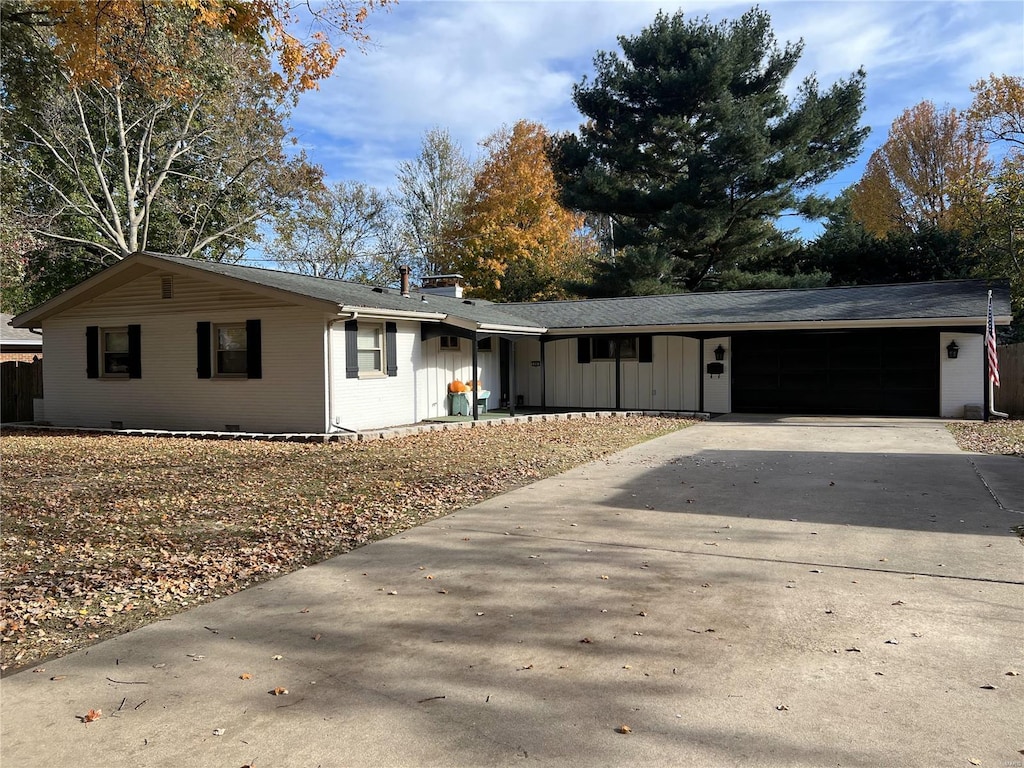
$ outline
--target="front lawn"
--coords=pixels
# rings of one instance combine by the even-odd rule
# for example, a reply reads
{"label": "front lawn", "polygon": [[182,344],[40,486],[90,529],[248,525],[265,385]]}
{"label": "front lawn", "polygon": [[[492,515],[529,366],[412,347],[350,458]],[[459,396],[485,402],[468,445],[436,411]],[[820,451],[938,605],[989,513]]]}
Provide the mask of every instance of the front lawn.
{"label": "front lawn", "polygon": [[3,461],[2,483],[3,523],[0,539],[0,669],[17,668],[70,651],[306,565],[320,561],[519,486],[693,423],[679,419],[633,417],[527,423],[421,434],[385,441],[321,444],[145,438],[57,433],[9,433],[0,438]]}
{"label": "front lawn", "polygon": [[985,422],[955,422],[947,425],[961,450],[988,454],[1024,456],[1024,420],[1005,420]]}

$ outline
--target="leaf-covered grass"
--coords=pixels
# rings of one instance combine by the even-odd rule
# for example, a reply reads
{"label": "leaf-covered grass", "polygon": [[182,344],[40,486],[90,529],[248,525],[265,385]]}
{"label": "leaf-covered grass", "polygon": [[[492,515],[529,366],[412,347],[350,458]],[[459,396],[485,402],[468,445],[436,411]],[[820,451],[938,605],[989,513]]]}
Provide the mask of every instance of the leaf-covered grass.
{"label": "leaf-covered grass", "polygon": [[961,450],[990,454],[1024,456],[1024,420],[1006,420],[1004,421],[976,422],[955,422],[947,425]]}
{"label": "leaf-covered grass", "polygon": [[72,650],[345,551],[475,503],[512,488],[559,472],[692,423],[675,419],[632,417],[527,423],[421,434],[385,441],[321,444],[143,438],[62,433],[11,433],[0,438],[3,456],[0,621],[0,669],[19,667]]}

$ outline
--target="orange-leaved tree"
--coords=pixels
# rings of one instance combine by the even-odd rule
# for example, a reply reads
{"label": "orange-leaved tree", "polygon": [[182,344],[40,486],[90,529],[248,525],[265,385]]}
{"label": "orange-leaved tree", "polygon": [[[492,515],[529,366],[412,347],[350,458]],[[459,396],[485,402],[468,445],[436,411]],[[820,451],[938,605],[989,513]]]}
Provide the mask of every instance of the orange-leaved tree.
{"label": "orange-leaved tree", "polygon": [[178,38],[168,42],[177,50],[190,41],[196,45],[194,55],[203,56],[200,43],[205,31],[224,31],[249,42],[261,41],[278,66],[271,76],[275,89],[301,91],[317,88],[317,82],[330,75],[345,52],[344,42],[364,43],[368,39],[363,25],[371,9],[390,5],[394,0],[320,0],[314,3],[295,3],[290,0],[170,0],[151,4],[137,0],[36,0],[30,3],[15,3],[5,9],[5,21],[33,26],[53,35],[55,52],[77,84],[89,82],[111,87],[128,70],[133,80],[151,82],[158,91],[184,93],[190,89],[189,68],[177,66],[159,45],[153,45],[153,28],[161,23],[161,10],[169,5],[191,16],[191,23],[184,31],[167,28],[160,33]]}
{"label": "orange-leaved tree", "polygon": [[955,229],[964,207],[983,197],[992,168],[987,156],[987,147],[954,108],[937,109],[931,101],[924,101],[900,115],[892,124],[886,142],[870,156],[863,176],[853,189],[850,197],[854,216],[870,232],[880,237],[892,232],[910,232],[929,227]]}
{"label": "orange-leaved tree", "polygon": [[504,126],[481,143],[489,154],[475,175],[472,190],[460,222],[448,231],[448,239],[453,245],[456,266],[466,279],[474,295],[498,301],[518,301],[561,298],[567,294],[567,284],[580,279],[591,257],[596,254],[596,245],[584,228],[583,216],[563,208],[558,201],[558,190],[545,150],[548,133],[542,125],[521,119],[510,129]]}

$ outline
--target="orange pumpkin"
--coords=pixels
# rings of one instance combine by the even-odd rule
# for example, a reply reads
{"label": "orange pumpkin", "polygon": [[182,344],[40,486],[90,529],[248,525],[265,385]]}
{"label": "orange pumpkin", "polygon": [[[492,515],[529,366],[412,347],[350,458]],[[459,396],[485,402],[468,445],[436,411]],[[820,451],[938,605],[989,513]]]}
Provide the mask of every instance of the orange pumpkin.
{"label": "orange pumpkin", "polygon": [[452,393],[463,393],[467,391],[467,386],[460,381],[457,380],[452,382],[449,386],[449,391]]}

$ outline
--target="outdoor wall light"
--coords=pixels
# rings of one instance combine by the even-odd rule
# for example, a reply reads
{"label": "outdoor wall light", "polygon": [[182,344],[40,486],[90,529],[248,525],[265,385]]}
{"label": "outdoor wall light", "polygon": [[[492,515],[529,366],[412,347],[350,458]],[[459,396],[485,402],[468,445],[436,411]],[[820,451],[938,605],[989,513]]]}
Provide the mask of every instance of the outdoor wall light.
{"label": "outdoor wall light", "polygon": [[713,351],[714,355],[716,361],[723,361],[725,356],[726,351],[720,343]]}
{"label": "outdoor wall light", "polygon": [[946,348],[948,359],[957,359],[959,350],[959,346],[957,344],[955,340],[952,340]]}

